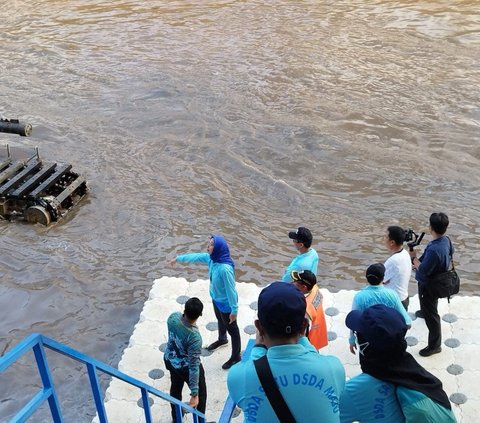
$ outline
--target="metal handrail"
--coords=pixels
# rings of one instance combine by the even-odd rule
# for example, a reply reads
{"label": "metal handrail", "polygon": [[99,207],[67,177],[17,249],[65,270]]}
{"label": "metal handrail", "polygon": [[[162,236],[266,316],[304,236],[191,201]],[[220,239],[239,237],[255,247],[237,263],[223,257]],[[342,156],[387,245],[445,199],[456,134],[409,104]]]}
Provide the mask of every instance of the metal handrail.
{"label": "metal handrail", "polygon": [[48,364],[45,352],[45,347],[56,352],[69,357],[86,365],[98,416],[100,423],[108,423],[105,407],[102,397],[102,393],[97,373],[98,370],[139,388],[141,392],[146,423],[153,423],[147,394],[151,394],[174,404],[177,421],[182,421],[182,409],[193,414],[193,423],[205,423],[205,415],[192,407],[168,395],[139,380],[129,376],[116,369],[45,336],[41,334],[32,334],[21,342],[10,351],[0,358],[0,374],[30,350],[33,350],[43,387],[12,419],[11,422],[24,422],[46,401],[48,401],[54,423],[64,423],[56,391]]}
{"label": "metal handrail", "polygon": [[[223,409],[218,422],[221,423],[227,423],[231,421],[234,412],[236,407],[236,404],[230,396],[228,395]],[[242,361],[247,361],[250,357],[251,352],[255,343],[255,339],[250,339],[244,352],[242,356]]]}

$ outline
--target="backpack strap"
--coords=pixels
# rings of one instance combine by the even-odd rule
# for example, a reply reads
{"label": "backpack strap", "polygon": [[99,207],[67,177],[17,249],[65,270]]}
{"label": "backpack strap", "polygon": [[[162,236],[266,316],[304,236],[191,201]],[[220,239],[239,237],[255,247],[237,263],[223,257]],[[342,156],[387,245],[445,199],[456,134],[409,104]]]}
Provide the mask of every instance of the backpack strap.
{"label": "backpack strap", "polygon": [[451,261],[449,267],[448,265],[449,269],[451,265],[451,270],[455,270],[453,259],[453,246],[451,241],[449,237],[447,235],[447,239],[449,240],[450,247],[449,254]]}
{"label": "backpack strap", "polygon": [[253,361],[258,377],[266,395],[277,417],[281,423],[297,423],[278,388],[278,386],[274,379],[270,366],[268,362],[267,355],[265,355],[260,358]]}
{"label": "backpack strap", "polygon": [[[453,260],[453,246],[451,241],[449,237],[447,236],[448,241],[449,239],[450,248],[449,253],[451,261],[449,266],[448,267],[447,271],[455,271],[455,268]],[[450,304],[451,295],[448,295],[447,298],[447,302]],[[451,266],[451,270],[450,268]]]}

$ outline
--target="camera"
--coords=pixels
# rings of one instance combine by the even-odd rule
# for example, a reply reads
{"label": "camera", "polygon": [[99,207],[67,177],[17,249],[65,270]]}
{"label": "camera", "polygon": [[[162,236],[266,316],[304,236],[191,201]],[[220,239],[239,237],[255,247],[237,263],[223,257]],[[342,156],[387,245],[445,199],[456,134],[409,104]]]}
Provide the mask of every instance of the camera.
{"label": "camera", "polygon": [[425,234],[425,232],[423,232],[419,235],[416,233],[411,229],[405,229],[405,243],[406,241],[410,251],[413,251],[414,247],[418,246],[421,242]]}

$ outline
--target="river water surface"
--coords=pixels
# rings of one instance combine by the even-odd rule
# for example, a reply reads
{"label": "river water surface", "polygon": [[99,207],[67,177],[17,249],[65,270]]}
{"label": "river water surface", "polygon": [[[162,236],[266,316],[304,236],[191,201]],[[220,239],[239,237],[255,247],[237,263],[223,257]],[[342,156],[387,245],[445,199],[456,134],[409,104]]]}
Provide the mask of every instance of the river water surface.
{"label": "river water surface", "polygon": [[[480,169],[480,3],[475,1],[197,1],[40,1],[0,0],[0,115],[32,122],[35,131],[30,139],[1,134],[0,140],[24,155],[38,145],[42,158],[73,164],[73,169],[86,176],[91,194],[65,220],[49,228],[0,221],[1,244],[0,275],[0,354],[31,333],[40,332],[115,366],[129,338],[154,279],[163,275],[180,276],[193,280],[207,277],[205,268],[167,267],[167,260],[182,252],[204,250],[208,234],[224,233],[236,260],[238,281],[264,284],[279,277],[295,252],[286,232],[304,224],[312,230],[320,257],[319,278],[321,285],[333,290],[362,287],[365,266],[388,257],[381,238],[390,223],[426,232],[431,211],[445,211],[450,217],[449,233],[456,246],[456,260],[465,292],[479,295]],[[66,372],[71,363],[56,361],[53,372],[62,382],[66,422],[90,421],[92,416],[90,394],[79,387],[81,365]],[[40,384],[26,364],[0,378],[0,421],[5,421],[29,397],[22,387]]]}

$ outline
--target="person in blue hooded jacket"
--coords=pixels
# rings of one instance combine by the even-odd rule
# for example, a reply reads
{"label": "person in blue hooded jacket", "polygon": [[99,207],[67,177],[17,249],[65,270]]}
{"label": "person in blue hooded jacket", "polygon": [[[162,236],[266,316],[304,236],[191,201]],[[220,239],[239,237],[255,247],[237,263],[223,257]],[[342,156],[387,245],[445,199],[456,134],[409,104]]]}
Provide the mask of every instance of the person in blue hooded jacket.
{"label": "person in blue hooded jacket", "polygon": [[219,334],[218,339],[207,347],[208,351],[213,351],[219,347],[228,343],[227,332],[230,335],[232,343],[232,351],[230,359],[221,366],[226,370],[241,360],[241,341],[239,329],[237,324],[238,302],[238,295],[235,285],[235,267],[234,262],[231,257],[228,245],[224,237],[217,235],[212,235],[208,240],[206,253],[191,253],[177,256],[170,264],[175,265],[176,262],[189,263],[201,263],[208,264],[210,284],[209,289],[213,304],[214,310],[218,323],[218,330]]}

